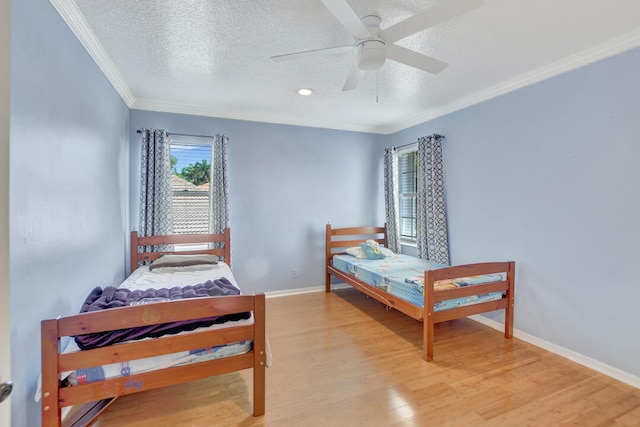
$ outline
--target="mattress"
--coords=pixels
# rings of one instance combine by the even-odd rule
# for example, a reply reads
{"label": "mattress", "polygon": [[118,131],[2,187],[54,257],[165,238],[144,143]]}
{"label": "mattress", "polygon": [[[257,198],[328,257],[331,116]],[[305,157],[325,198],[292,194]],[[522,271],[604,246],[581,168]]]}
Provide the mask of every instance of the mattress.
{"label": "mattress", "polygon": [[186,267],[169,267],[161,268],[150,271],[148,266],[142,266],[138,268],[117,287],[132,290],[142,290],[152,288],[169,288],[175,286],[181,286],[194,285],[206,282],[208,280],[212,280],[223,277],[227,278],[235,287],[240,288],[237,283],[230,268],[226,263],[220,262],[214,265],[202,265]]}
{"label": "mattress", "polygon": [[[347,254],[334,256],[332,262],[333,267],[377,288],[420,307],[424,307],[424,271],[447,267],[447,265],[401,254],[376,260],[357,258]],[[506,271],[505,273],[491,274],[436,282],[434,286],[436,291],[480,284],[506,280]],[[489,301],[501,299],[503,295],[502,291],[447,300],[439,302],[434,305],[434,312]]]}
{"label": "mattress", "polygon": [[[112,378],[124,377],[154,370],[217,359],[245,353],[252,349],[252,341],[243,341],[221,346],[204,348],[129,361],[94,367],[63,373],[62,377],[67,379],[71,385],[86,384]],[[241,321],[228,322],[222,325],[213,325],[220,328],[252,323],[252,321],[243,320]],[[78,350],[73,339],[65,352]],[[212,328],[201,328],[194,331],[208,330]],[[192,333],[193,331],[184,333]]]}

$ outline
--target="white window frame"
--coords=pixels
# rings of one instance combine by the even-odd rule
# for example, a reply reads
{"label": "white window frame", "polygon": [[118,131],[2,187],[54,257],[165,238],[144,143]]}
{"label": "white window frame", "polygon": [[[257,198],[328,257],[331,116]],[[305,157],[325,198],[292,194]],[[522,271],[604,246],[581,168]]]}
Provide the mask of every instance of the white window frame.
{"label": "white window frame", "polygon": [[398,187],[397,192],[399,200],[399,224],[400,242],[404,244],[416,244],[417,240],[417,217],[414,211],[413,226],[415,232],[415,236],[410,236],[402,235],[403,201],[405,199],[410,198],[415,200],[414,207],[417,205],[417,164],[416,166],[415,175],[416,183],[415,192],[401,192],[401,188],[402,176],[405,172],[402,166],[402,157],[408,154],[414,153],[417,157],[417,144],[413,144],[398,151]]}
{"label": "white window frame", "polygon": [[[213,164],[213,144],[214,142],[213,137],[204,137],[180,135],[170,135],[170,147],[174,145],[191,145],[202,146],[209,145],[211,148],[211,158],[207,160],[209,161],[212,168]],[[181,251],[206,249],[208,247],[206,243],[201,245],[187,244],[182,245],[178,244],[174,245],[174,249],[176,252]],[[184,191],[177,190],[179,191],[172,191],[172,197],[183,194]],[[193,193],[209,193],[208,189],[201,191],[193,191]]]}

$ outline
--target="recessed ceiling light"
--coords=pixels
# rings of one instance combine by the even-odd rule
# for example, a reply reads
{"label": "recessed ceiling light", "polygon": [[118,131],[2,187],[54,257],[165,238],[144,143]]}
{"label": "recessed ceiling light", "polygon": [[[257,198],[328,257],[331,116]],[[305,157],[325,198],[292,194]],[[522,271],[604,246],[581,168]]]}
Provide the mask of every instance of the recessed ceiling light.
{"label": "recessed ceiling light", "polygon": [[314,93],[314,90],[310,88],[299,88],[298,90],[297,88],[297,93],[303,96],[308,96]]}

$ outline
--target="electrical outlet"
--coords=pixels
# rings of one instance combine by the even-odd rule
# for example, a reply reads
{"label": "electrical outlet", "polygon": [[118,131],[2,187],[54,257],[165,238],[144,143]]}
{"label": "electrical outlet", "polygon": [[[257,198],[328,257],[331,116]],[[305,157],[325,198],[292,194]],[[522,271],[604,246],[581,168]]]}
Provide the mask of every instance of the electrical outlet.
{"label": "electrical outlet", "polygon": [[296,270],[295,268],[291,270],[291,275],[293,278],[297,278],[299,273],[297,268]]}

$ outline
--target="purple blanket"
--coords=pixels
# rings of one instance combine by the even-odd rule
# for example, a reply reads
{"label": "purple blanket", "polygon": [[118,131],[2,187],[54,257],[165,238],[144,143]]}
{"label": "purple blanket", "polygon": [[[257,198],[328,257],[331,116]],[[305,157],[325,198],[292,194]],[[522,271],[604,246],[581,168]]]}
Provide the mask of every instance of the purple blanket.
{"label": "purple blanket", "polygon": [[[132,291],[127,289],[121,289],[109,286],[104,288],[96,287],[87,297],[80,312],[82,313],[127,306],[200,297],[239,295],[240,291],[227,279],[223,277],[200,284],[191,286],[141,290]],[[248,319],[250,315],[249,311],[230,315],[218,316],[140,327],[80,335],[75,337],[76,342],[81,349],[89,349],[101,347],[127,340],[137,340],[149,337],[157,337],[167,334],[174,334],[184,331],[190,331],[200,327],[206,327],[215,324],[233,320]]]}

